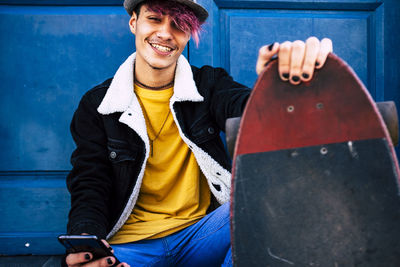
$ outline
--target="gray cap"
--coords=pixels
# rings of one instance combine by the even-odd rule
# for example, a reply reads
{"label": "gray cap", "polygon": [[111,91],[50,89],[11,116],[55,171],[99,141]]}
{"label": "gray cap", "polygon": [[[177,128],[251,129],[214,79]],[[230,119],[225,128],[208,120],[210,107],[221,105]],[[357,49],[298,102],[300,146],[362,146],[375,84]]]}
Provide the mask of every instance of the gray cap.
{"label": "gray cap", "polygon": [[[208,16],[208,12],[200,5],[196,3],[196,0],[165,0],[168,1],[174,1],[185,5],[192,9],[195,14],[201,23],[202,23],[206,20]],[[124,7],[130,16],[133,12],[136,6],[146,0],[124,0]]]}

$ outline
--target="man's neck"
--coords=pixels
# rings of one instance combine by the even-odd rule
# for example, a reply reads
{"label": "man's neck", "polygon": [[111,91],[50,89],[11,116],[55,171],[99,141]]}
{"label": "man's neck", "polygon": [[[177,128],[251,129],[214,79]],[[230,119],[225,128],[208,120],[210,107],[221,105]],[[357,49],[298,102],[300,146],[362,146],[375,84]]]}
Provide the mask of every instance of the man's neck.
{"label": "man's neck", "polygon": [[160,69],[151,67],[147,63],[137,59],[135,63],[135,80],[137,80],[141,83],[150,87],[155,87],[153,88],[161,87],[172,82],[174,80],[176,64],[165,68]]}

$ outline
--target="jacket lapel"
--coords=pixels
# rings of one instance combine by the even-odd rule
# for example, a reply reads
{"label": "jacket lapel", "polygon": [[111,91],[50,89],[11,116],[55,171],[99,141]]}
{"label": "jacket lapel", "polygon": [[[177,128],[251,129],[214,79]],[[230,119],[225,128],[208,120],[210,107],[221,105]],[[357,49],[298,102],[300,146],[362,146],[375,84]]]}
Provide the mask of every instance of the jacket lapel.
{"label": "jacket lapel", "polygon": [[199,94],[194,80],[192,71],[191,67],[189,63],[184,56],[181,55],[178,60],[177,65],[175,76],[174,89],[174,93],[171,99],[172,102],[179,101],[177,102],[185,101],[200,102],[205,99]]}

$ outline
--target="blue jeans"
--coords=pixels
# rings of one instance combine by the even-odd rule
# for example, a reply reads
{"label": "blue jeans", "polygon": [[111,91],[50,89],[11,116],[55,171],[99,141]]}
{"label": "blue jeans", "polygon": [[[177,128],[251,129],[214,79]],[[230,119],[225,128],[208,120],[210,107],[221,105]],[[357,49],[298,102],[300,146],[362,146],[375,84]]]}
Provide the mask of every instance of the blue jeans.
{"label": "blue jeans", "polygon": [[112,245],[115,255],[121,262],[125,262],[133,266],[205,266],[209,267],[216,266],[232,266],[230,236],[229,203],[226,203],[206,216],[196,223],[180,231],[165,237],[156,239],[143,240],[130,243],[116,245]]}

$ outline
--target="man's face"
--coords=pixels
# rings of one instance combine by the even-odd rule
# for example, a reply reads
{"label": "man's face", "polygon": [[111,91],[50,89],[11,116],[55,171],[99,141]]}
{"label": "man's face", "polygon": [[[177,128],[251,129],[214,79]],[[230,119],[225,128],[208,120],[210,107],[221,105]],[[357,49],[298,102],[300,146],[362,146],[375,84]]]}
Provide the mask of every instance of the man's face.
{"label": "man's face", "polygon": [[139,65],[144,63],[155,69],[164,69],[172,67],[175,68],[176,62],[190,38],[190,34],[182,31],[178,29],[169,16],[165,15],[160,15],[149,10],[146,5],[142,5],[138,18],[134,12],[129,22],[131,31],[135,34],[136,54],[136,60]]}

